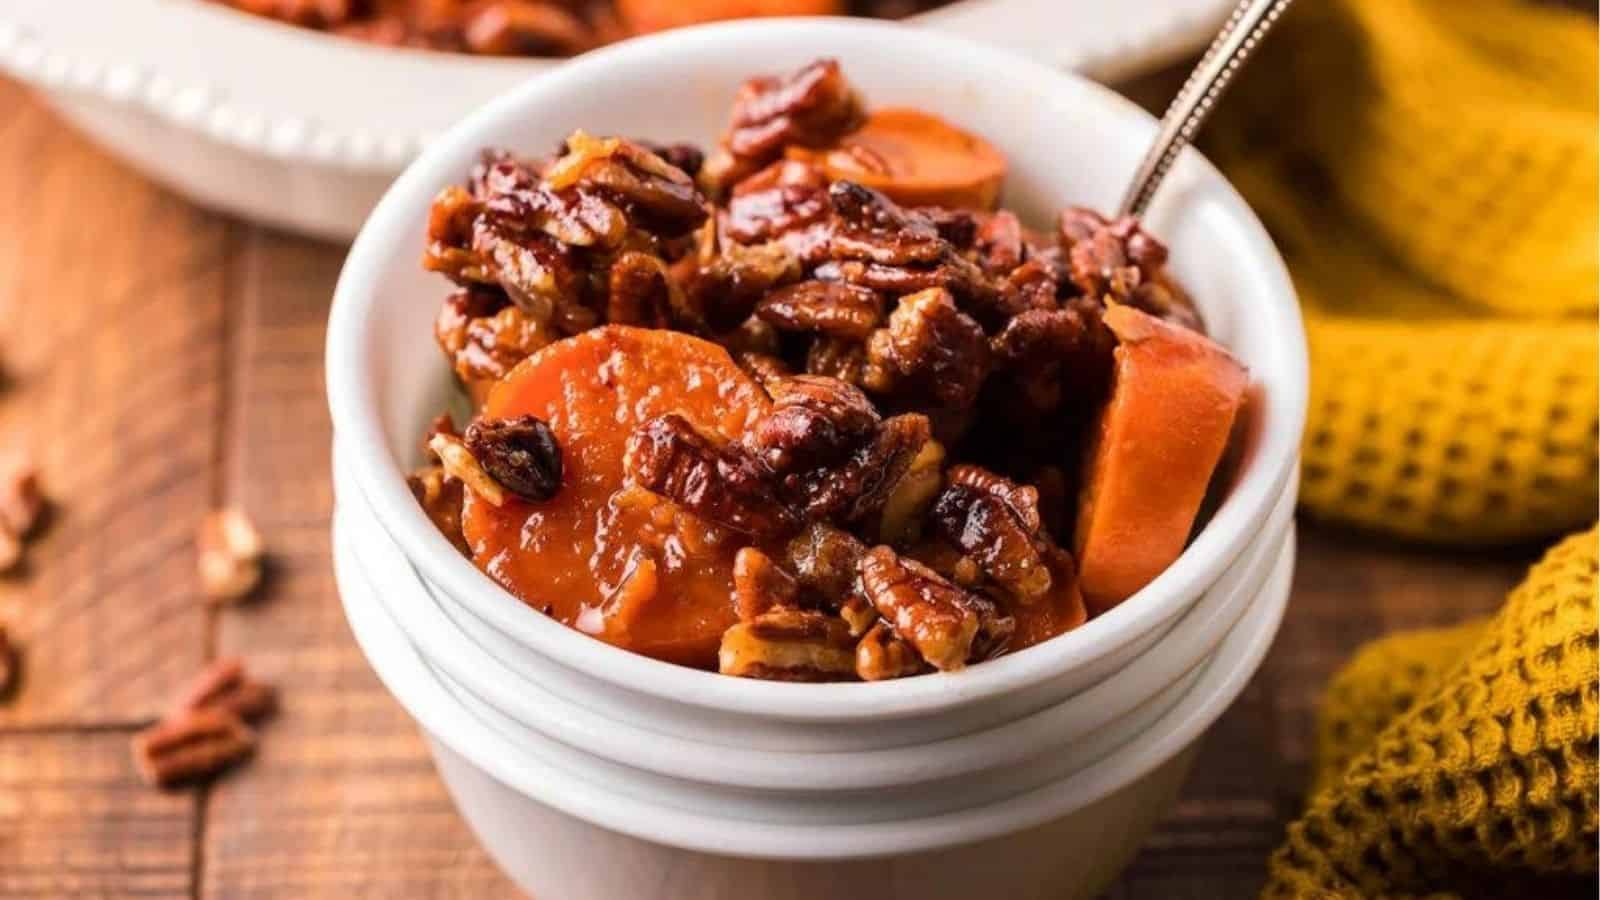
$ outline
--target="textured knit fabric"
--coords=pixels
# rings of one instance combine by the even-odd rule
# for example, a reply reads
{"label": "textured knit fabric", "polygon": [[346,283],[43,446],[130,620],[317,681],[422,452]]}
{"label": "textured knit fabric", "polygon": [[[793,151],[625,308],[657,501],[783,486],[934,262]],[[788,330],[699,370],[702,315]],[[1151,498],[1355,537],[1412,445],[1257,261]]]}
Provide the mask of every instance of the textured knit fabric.
{"label": "textured knit fabric", "polygon": [[1322,710],[1316,790],[1302,818],[1290,827],[1287,842],[1272,858],[1264,898],[1436,898],[1593,896],[1597,858],[1597,753],[1600,749],[1600,637],[1597,633],[1597,547],[1600,531],[1592,530],[1561,542],[1530,573],[1492,620],[1446,630],[1399,635],[1376,642],[1361,652],[1331,684]]}
{"label": "textured knit fabric", "polygon": [[1597,259],[1597,142],[1597,50],[1594,20],[1579,13],[1504,0],[1319,0],[1294,6],[1220,108],[1206,148],[1268,224],[1290,265],[1307,317],[1313,383],[1300,498],[1317,517],[1431,542],[1470,544],[1553,536],[1593,522],[1597,506]]}

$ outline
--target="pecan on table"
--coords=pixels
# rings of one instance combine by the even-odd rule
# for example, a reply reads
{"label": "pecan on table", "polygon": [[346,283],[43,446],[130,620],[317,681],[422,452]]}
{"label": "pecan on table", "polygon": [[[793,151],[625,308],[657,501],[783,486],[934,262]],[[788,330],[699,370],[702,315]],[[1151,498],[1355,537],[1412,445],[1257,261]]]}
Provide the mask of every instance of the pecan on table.
{"label": "pecan on table", "polygon": [[210,708],[188,711],[165,720],[135,735],[130,743],[136,766],[142,778],[153,786],[167,787],[212,776],[248,757],[254,751],[256,740],[254,732],[235,715],[223,709]]}
{"label": "pecan on table", "polygon": [[991,600],[957,586],[916,560],[900,556],[887,546],[877,546],[859,561],[860,582],[867,598],[900,636],[906,639],[930,665],[942,671],[958,669],[1001,650],[1014,628],[1014,620],[1000,614]]}
{"label": "pecan on table", "polygon": [[972,406],[991,367],[988,341],[981,326],[958,308],[950,292],[941,288],[932,288],[903,297],[890,315],[886,327],[875,331],[867,343],[867,363],[863,373],[863,385],[875,393],[929,398],[938,405],[957,409]]}
{"label": "pecan on table", "polygon": [[462,443],[488,476],[505,489],[525,500],[536,501],[549,500],[560,489],[563,469],[561,445],[547,424],[534,416],[523,415],[506,419],[477,420],[470,424],[463,435]]}
{"label": "pecan on table", "polygon": [[781,568],[765,553],[754,547],[743,547],[735,556],[733,571],[733,592],[735,608],[741,621],[749,621],[775,608],[795,607],[799,596],[800,586],[796,578]]}
{"label": "pecan on table", "polygon": [[720,444],[698,431],[681,416],[670,414],[650,419],[638,427],[630,437],[624,459],[624,469],[630,479],[644,489],[662,495],[715,525],[758,537],[779,537],[799,529],[799,515],[780,499],[772,474],[753,454],[737,443]]}
{"label": "pecan on table", "polygon": [[807,682],[847,680],[855,675],[855,643],[844,620],[814,611],[779,608],[732,626],[723,635],[719,652],[719,671],[724,674],[757,679]]}
{"label": "pecan on table", "polygon": [[784,146],[827,147],[860,126],[866,120],[860,100],[844,76],[836,59],[819,59],[787,76],[759,76],[744,83],[734,101],[729,125],[716,152],[707,161],[703,174],[710,185],[719,192],[781,156]]}
{"label": "pecan on table", "polygon": [[1030,604],[1049,591],[1053,580],[1040,550],[1042,524],[1037,489],[1018,484],[978,466],[958,465],[948,471],[948,485],[934,503],[929,516],[941,536],[976,561],[983,572],[1021,602]]}
{"label": "pecan on table", "polygon": [[859,641],[856,647],[856,675],[864,681],[878,681],[916,675],[928,668],[914,646],[901,637],[881,618]]}
{"label": "pecan on table", "polygon": [[884,313],[883,297],[870,289],[843,283],[811,280],[800,282],[768,293],[756,306],[754,314],[781,331],[820,334],[846,341],[864,341],[880,323]]}
{"label": "pecan on table", "polygon": [[240,601],[254,590],[262,579],[264,547],[260,534],[248,516],[240,510],[230,508],[210,513],[203,519],[196,536],[197,566],[204,597],[212,604],[224,604]]}
{"label": "pecan on table", "polygon": [[272,686],[255,680],[248,674],[244,662],[236,657],[216,659],[197,675],[179,695],[168,716],[174,717],[200,710],[214,710],[229,713],[247,722],[253,722],[274,712],[277,707],[277,696]]}

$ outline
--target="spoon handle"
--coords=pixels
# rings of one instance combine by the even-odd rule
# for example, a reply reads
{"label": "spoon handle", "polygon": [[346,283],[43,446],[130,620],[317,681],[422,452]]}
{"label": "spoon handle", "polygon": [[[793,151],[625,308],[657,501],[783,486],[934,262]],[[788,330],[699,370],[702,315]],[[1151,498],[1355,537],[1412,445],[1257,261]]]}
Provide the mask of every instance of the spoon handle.
{"label": "spoon handle", "polygon": [[1142,215],[1165,176],[1197,132],[1234,76],[1293,0],[1241,0],[1166,111],[1155,141],[1142,161],[1121,204],[1121,215]]}

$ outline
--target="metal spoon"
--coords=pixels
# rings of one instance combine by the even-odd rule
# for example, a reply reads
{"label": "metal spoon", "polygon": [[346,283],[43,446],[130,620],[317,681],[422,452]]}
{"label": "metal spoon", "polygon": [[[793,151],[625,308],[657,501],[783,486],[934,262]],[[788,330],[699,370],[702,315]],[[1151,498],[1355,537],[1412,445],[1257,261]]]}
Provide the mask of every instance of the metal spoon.
{"label": "metal spoon", "polygon": [[1241,0],[1164,114],[1156,140],[1142,161],[1119,208],[1122,215],[1142,215],[1155,192],[1185,146],[1189,144],[1234,76],[1293,0]]}

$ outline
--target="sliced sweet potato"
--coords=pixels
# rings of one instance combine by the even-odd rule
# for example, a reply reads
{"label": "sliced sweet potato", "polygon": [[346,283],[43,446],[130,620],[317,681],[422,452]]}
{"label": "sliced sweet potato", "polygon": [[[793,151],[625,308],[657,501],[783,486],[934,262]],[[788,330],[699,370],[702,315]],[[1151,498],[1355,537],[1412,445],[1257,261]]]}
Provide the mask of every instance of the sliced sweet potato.
{"label": "sliced sweet potato", "polygon": [[842,13],[842,0],[616,0],[617,9],[626,23],[638,34],[721,20],[777,16],[831,15]]}
{"label": "sliced sweet potato", "polygon": [[1248,383],[1248,371],[1224,349],[1197,332],[1164,321],[1127,306],[1112,305],[1104,319],[1118,339],[1111,395],[1097,422],[1087,458],[1075,537],[1081,587],[1090,611],[1098,615],[1144,587],[1180,555],[1230,433]]}
{"label": "sliced sweet potato", "polygon": [[960,129],[932,114],[909,108],[883,108],[870,114],[864,126],[841,139],[837,146],[823,150],[789,147],[788,156],[818,165],[833,179],[853,181],[877,189],[903,205],[987,209],[995,207],[1008,164],[998,149],[982,138]]}
{"label": "sliced sweet potato", "polygon": [[623,459],[628,438],[638,424],[657,415],[677,413],[702,432],[735,439],[769,406],[765,393],[718,346],[678,332],[607,325],[547,346],[506,375],[490,392],[482,415],[490,420],[530,414],[546,421],[562,448],[562,485],[552,498],[537,503],[509,496],[497,507],[468,491],[461,525],[476,564],[522,600],[562,622],[605,641],[645,655],[700,667],[715,667],[721,634],[738,620],[731,600],[733,559],[744,540],[708,524],[654,494],[625,485]]}

